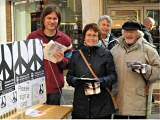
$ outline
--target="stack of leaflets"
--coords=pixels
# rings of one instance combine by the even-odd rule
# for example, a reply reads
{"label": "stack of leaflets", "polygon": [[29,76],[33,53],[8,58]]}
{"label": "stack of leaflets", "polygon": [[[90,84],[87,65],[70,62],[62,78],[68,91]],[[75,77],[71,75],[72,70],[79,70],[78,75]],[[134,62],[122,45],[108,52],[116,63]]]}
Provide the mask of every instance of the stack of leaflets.
{"label": "stack of leaflets", "polygon": [[69,49],[65,46],[55,41],[52,41],[52,40],[47,44],[45,45],[44,50],[44,59],[48,60],[54,63],[57,63],[58,61],[56,57],[55,58],[56,53],[61,52],[59,53],[63,53],[67,50]]}

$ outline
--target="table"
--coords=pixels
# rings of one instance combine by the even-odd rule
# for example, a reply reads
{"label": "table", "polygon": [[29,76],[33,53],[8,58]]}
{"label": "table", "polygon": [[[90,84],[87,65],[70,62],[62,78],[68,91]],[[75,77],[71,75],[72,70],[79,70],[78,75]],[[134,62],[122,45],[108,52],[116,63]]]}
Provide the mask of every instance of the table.
{"label": "table", "polygon": [[72,107],[67,106],[63,106],[49,105],[44,104],[42,105],[37,105],[30,108],[36,110],[37,110],[43,113],[42,115],[37,117],[33,117],[29,115],[26,115],[25,112],[20,111],[8,117],[8,119],[65,119],[69,116],[72,111]]}

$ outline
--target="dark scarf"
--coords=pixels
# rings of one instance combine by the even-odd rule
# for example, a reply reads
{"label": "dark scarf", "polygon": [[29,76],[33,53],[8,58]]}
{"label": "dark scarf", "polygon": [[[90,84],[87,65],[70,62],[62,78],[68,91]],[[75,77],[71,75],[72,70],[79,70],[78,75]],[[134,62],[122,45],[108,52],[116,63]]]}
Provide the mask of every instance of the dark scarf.
{"label": "dark scarf", "polygon": [[97,53],[96,52],[98,48],[98,46],[93,46],[91,47],[84,45],[81,47],[81,50],[85,53],[83,54],[90,55],[88,54],[92,55]]}

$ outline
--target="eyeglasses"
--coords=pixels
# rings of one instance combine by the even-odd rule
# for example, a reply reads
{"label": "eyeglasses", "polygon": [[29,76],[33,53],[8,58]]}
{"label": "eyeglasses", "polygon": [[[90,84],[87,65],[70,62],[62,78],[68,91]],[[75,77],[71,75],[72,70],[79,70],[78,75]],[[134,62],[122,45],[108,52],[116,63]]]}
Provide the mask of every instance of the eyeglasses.
{"label": "eyeglasses", "polygon": [[93,39],[91,38],[96,39],[98,38],[98,35],[96,35],[86,34],[87,39],[88,38],[89,38]]}

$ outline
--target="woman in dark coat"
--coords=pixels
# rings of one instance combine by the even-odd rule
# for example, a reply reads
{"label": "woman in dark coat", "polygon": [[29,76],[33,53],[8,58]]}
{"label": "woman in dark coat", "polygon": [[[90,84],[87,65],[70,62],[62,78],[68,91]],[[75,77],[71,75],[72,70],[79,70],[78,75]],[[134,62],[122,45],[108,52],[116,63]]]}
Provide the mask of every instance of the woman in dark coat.
{"label": "woman in dark coat", "polygon": [[94,78],[93,76],[87,67],[80,54],[79,51],[74,51],[69,66],[69,70],[67,74],[67,81],[69,85],[75,88],[74,95],[73,107],[72,118],[80,119],[99,118],[110,118],[110,117],[115,111],[111,96],[110,95],[106,89],[107,88],[111,90],[113,83],[114,85],[117,81],[117,75],[116,73],[112,55],[109,50],[105,50],[104,48],[98,47],[98,40],[100,40],[100,32],[98,27],[96,23],[92,23],[86,25],[83,31],[83,36],[84,44],[81,48],[82,51],[87,60],[91,65],[91,66],[98,77],[99,79],[100,87],[101,92],[98,94],[90,95],[86,95],[84,91],[87,83],[91,81],[86,81],[79,78]]}

